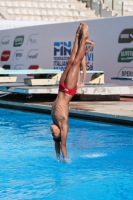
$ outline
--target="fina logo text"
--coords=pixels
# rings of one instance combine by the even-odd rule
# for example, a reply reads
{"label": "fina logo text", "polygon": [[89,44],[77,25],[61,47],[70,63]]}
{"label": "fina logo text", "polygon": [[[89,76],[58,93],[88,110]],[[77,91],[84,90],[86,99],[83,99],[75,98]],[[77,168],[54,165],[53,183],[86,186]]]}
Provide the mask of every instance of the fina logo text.
{"label": "fina logo text", "polygon": [[[89,70],[93,70],[94,66],[94,46],[88,54],[86,54],[86,69]],[[86,51],[90,46],[91,45],[86,45]]]}
{"label": "fina logo text", "polygon": [[67,42],[54,42],[54,50],[53,65],[54,69],[57,69],[64,70],[67,64],[69,58],[71,54],[73,42],[69,41]]}

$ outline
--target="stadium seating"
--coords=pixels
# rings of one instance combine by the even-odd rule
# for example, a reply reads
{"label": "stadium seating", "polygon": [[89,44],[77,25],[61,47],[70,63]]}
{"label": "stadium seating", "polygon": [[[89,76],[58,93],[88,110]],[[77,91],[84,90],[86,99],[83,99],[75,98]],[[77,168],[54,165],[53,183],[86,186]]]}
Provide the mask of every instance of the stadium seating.
{"label": "stadium seating", "polygon": [[[80,20],[93,19],[98,18],[97,14],[96,16],[94,11],[89,8],[86,8],[86,3],[83,3],[76,0],[26,0],[1,0],[0,3],[0,20],[6,20],[7,18],[11,20],[16,20],[21,21],[19,20],[30,21],[55,21],[59,22],[64,21],[75,21]],[[1,11],[3,10],[5,12],[5,16]]]}
{"label": "stadium seating", "polygon": [[[97,12],[98,11],[92,10],[91,11],[92,6],[90,5],[91,0],[81,0],[83,1],[77,0],[0,0],[0,20],[6,20],[27,21],[31,21],[62,22],[73,21],[82,20],[95,19],[100,17]],[[133,15],[133,0],[123,0],[125,1],[119,0],[114,0],[114,8],[112,13],[112,17],[113,15],[117,16],[121,16],[122,14],[126,16],[129,15]],[[102,9],[106,9],[107,11],[111,11],[112,9],[112,0],[104,0],[101,7]],[[99,0],[92,0],[92,4],[95,3],[99,4]],[[123,3],[123,13],[122,10],[122,1]],[[107,16],[103,16],[101,17],[105,17]]]}

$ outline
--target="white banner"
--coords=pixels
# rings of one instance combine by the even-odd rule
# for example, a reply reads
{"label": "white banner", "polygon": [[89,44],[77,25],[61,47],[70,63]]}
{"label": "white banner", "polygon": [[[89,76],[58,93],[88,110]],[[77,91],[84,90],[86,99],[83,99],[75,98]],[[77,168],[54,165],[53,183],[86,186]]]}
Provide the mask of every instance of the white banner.
{"label": "white banner", "polygon": [[[80,22],[70,22],[72,23],[67,23],[49,24],[34,26],[20,28],[0,31],[0,53],[1,57],[0,62],[1,67],[8,69],[35,69],[39,67],[46,69],[59,69],[64,70],[72,50],[74,40],[76,31],[78,26]],[[88,70],[103,70],[105,74],[105,83],[116,83],[122,85],[132,85],[133,82],[129,81],[117,81],[111,80],[111,77],[128,77],[133,76],[133,27],[132,23],[133,19],[133,16],[129,16],[127,17],[107,18],[103,19],[93,20],[86,21],[89,27],[89,40],[94,41],[95,45],[91,52],[85,57],[87,58],[86,65]],[[18,81],[22,81],[24,76],[18,76]]]}

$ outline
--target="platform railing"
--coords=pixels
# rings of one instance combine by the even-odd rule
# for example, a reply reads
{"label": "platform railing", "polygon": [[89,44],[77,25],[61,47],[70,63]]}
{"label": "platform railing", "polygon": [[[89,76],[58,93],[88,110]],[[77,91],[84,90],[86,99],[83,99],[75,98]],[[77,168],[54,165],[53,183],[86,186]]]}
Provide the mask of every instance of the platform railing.
{"label": "platform railing", "polygon": [[[103,17],[102,14],[102,8],[109,9],[107,10],[114,11],[115,14],[113,15],[118,16],[123,16],[124,14],[124,5],[123,1],[115,0],[83,0],[83,2],[86,2],[87,7],[89,7],[93,10],[95,10],[95,14],[101,16],[99,17]],[[106,18],[106,15],[105,16]]]}
{"label": "platform railing", "polygon": [[117,0],[103,0],[103,4],[104,4],[110,8],[113,10],[111,11],[115,11],[119,16],[123,16],[124,14],[124,5],[123,1]]}

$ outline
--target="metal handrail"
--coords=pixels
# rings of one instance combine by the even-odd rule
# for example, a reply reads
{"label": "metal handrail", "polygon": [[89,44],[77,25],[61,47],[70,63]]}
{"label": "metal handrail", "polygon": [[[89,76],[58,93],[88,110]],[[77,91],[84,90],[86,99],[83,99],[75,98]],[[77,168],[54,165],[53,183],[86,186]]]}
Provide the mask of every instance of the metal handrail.
{"label": "metal handrail", "polygon": [[[95,6],[97,2],[97,14],[101,16],[101,14],[102,4],[106,4],[106,0],[88,0],[89,4],[89,7],[92,9],[94,9],[94,4]],[[121,5],[117,5],[116,2],[113,0],[108,1],[110,0],[107,1],[110,2],[110,7],[112,10],[116,10],[116,12],[118,12],[122,17],[124,14],[124,8],[123,10],[124,4],[122,0]],[[87,3],[87,0],[86,1]],[[117,6],[117,9],[116,7]]]}

